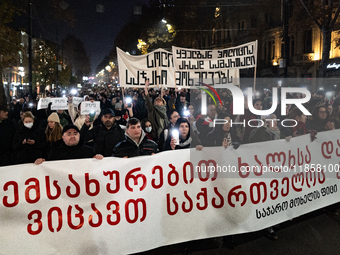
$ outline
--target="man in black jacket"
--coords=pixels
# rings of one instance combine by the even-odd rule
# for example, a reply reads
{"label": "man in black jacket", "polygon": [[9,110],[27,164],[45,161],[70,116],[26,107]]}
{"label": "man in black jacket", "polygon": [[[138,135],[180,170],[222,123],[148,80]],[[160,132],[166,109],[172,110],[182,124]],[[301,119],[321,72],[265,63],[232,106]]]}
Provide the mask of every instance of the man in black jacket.
{"label": "man in black jacket", "polygon": [[[68,125],[63,128],[62,142],[61,140],[55,147],[53,147],[48,157],[48,161],[59,160],[75,159],[92,158],[101,159],[104,157],[100,154],[96,154],[93,148],[84,144],[80,137],[79,130],[77,126],[73,125]],[[46,159],[40,158],[35,161],[35,164],[39,164],[43,163]]]}
{"label": "man in black jacket", "polygon": [[115,146],[113,150],[113,155],[111,156],[118,157],[123,157],[125,158],[146,155],[151,155],[155,154],[158,150],[158,145],[154,141],[147,139],[143,130],[142,130],[140,121],[136,118],[132,118],[127,122],[125,135],[126,139]]}
{"label": "man in black jacket", "polygon": [[100,154],[104,156],[111,156],[113,148],[120,142],[124,140],[124,132],[121,128],[115,121],[115,114],[112,109],[107,108],[102,110],[102,115],[101,119],[102,123],[98,126],[93,127],[90,131],[89,127],[91,126],[92,122],[90,122],[89,116],[85,119],[85,123],[81,129],[80,133],[83,140],[85,142],[92,140],[94,141],[94,148],[97,154]]}

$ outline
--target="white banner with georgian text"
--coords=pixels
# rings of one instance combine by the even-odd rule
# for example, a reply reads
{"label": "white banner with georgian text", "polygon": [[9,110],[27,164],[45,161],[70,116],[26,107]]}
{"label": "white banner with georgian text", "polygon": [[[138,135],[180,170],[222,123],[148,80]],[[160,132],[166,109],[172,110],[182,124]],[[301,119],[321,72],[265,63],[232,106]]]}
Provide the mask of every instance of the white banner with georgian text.
{"label": "white banner with georgian text", "polygon": [[231,146],[226,149],[223,147],[203,148],[202,152],[189,149],[163,152],[150,156],[131,158],[105,158],[101,160],[89,159],[45,162],[40,165],[27,164],[0,168],[1,205],[0,216],[0,245],[2,254],[125,254],[143,251],[166,245],[197,239],[208,238],[259,230],[340,201],[339,186],[340,130],[319,133],[316,140],[311,142],[309,135],[294,138],[289,142],[283,140],[243,145],[236,150]]}

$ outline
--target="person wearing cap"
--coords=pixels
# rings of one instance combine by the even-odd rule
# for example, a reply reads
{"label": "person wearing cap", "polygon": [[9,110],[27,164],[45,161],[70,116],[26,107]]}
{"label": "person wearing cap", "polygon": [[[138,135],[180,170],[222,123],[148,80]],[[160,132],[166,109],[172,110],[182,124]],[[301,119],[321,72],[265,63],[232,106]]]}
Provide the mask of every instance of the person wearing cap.
{"label": "person wearing cap", "polygon": [[80,132],[82,139],[86,142],[93,139],[95,152],[104,156],[111,156],[113,148],[120,142],[125,139],[124,132],[120,126],[115,122],[115,114],[112,109],[106,108],[101,111],[101,121],[100,125],[96,126],[92,129],[88,129],[92,123],[89,116],[87,116],[83,125]]}
{"label": "person wearing cap", "polygon": [[140,121],[136,118],[130,118],[127,122],[125,133],[125,140],[119,143],[114,147],[112,157],[121,157],[125,158],[146,155],[152,155],[158,152],[158,144],[153,141],[147,138],[144,131],[142,129]]}
{"label": "person wearing cap", "polygon": [[14,122],[10,119],[8,117],[8,111],[6,106],[1,105],[0,108],[0,166],[3,166],[10,165],[11,161],[12,142],[15,134],[15,126]]}
{"label": "person wearing cap", "polygon": [[63,127],[61,126],[58,114],[54,112],[48,117],[47,122],[48,122],[47,127],[45,131],[47,143],[47,146],[45,156],[47,158],[52,148],[53,147],[59,143],[61,142],[62,136]]}
{"label": "person wearing cap", "polygon": [[[48,161],[59,160],[79,159],[90,158],[102,159],[104,157],[100,154],[96,154],[93,148],[84,144],[80,137],[79,130],[77,126],[71,124],[64,126],[62,136],[62,141],[59,145],[52,148],[50,154],[49,152]],[[33,163],[38,164],[44,163],[45,159],[43,158],[39,158]]]}

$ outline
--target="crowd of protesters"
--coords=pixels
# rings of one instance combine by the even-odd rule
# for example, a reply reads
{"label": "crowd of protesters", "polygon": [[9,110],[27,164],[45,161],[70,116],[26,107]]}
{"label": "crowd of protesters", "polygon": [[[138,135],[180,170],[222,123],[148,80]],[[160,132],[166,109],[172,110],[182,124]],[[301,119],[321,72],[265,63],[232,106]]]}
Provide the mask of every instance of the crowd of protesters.
{"label": "crowd of protesters", "polygon": [[[152,155],[163,151],[190,148],[201,150],[208,146],[220,146],[224,148],[231,146],[235,149],[245,144],[266,141],[284,139],[289,140],[298,136],[309,134],[313,140],[318,132],[336,129],[340,129],[340,92],[331,98],[326,98],[323,89],[313,93],[311,100],[304,105],[313,115],[308,117],[297,107],[290,105],[286,106],[286,115],[281,115],[280,101],[274,113],[269,116],[257,116],[250,111],[245,100],[245,114],[241,116],[233,115],[233,98],[229,91],[223,89],[218,91],[222,102],[213,102],[212,98],[208,97],[206,116],[201,114],[201,91],[197,89],[162,89],[150,89],[147,82],[144,89],[129,88],[124,90],[100,89],[88,93],[78,92],[77,97],[84,97],[85,101],[100,101],[101,112],[92,118],[88,115],[81,115],[80,105],[73,105],[73,96],[68,95],[68,110],[51,111],[51,105],[46,109],[37,110],[37,101],[29,101],[28,96],[13,100],[10,106],[0,106],[0,166],[28,163],[42,164],[46,160],[56,160],[85,158],[122,157],[126,158],[145,155]],[[253,99],[253,107],[258,110],[271,109],[272,100],[269,90]],[[256,120],[264,125],[257,127],[237,125],[231,125],[231,120],[248,123],[249,120]],[[280,124],[283,119],[295,120],[297,125],[293,127],[287,127]],[[270,228],[267,234],[273,239],[277,239],[277,234]],[[291,98],[303,98],[303,94],[296,93],[286,95]],[[214,119],[227,120],[221,125],[214,125]],[[49,97],[59,97],[63,95],[48,94]],[[178,133],[178,137],[172,133],[175,129]]]}

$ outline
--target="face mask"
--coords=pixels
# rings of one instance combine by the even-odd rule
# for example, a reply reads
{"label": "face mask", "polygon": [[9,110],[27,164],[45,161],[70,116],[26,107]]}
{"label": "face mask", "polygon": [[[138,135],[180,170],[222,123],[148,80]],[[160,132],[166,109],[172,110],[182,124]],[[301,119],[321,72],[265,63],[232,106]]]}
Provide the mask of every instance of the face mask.
{"label": "face mask", "polygon": [[150,126],[151,127],[147,127],[145,128],[146,132],[150,133],[152,131],[152,127]]}
{"label": "face mask", "polygon": [[24,123],[24,126],[28,128],[28,129],[32,128],[33,124],[34,123]]}

